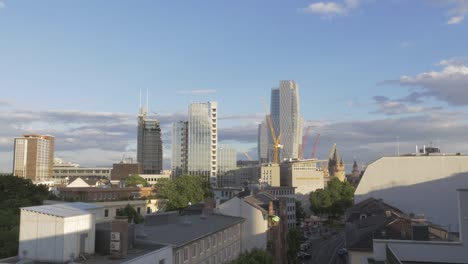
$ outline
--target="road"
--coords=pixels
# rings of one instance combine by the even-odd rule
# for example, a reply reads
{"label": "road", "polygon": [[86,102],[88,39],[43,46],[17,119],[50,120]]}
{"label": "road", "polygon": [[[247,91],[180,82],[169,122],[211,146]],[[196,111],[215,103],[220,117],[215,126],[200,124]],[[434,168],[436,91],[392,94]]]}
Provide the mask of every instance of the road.
{"label": "road", "polygon": [[318,240],[314,242],[312,246],[308,251],[309,254],[311,254],[311,259],[309,260],[302,261],[302,263],[313,264],[346,264],[346,259],[341,258],[336,254],[339,249],[344,247],[344,234],[345,233],[341,232],[332,236],[325,240]]}

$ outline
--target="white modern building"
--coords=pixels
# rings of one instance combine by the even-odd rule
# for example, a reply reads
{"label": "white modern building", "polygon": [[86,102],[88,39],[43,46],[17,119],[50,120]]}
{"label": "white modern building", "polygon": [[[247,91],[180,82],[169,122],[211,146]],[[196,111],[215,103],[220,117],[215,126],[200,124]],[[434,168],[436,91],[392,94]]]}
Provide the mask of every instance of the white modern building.
{"label": "white modern building", "polygon": [[49,263],[65,263],[78,256],[82,253],[93,254],[95,241],[95,220],[94,215],[90,212],[73,207],[66,204],[56,204],[54,205],[48,205],[28,207],[21,208],[19,247],[20,258]]}
{"label": "white modern building", "polygon": [[211,101],[213,102],[199,103],[192,103],[189,108],[188,117],[188,175],[194,175],[203,176],[210,180],[211,183],[216,184],[218,167],[218,130],[217,123],[218,117],[217,108],[217,102]]}
{"label": "white modern building", "polygon": [[423,214],[430,221],[438,224],[450,231],[455,232],[459,230],[459,220],[457,214],[457,197],[456,188],[468,188],[468,156],[432,154],[431,155],[415,156],[383,157],[372,163],[368,166],[355,192],[354,201],[358,203],[370,197],[378,199],[382,199],[387,203],[400,209],[406,213]]}
{"label": "white modern building", "polygon": [[67,162],[65,162],[61,159],[55,158],[53,166],[53,177],[56,183],[68,183],[68,179],[78,177],[90,178],[107,179],[111,179],[111,175],[112,167],[82,167],[78,164]]}

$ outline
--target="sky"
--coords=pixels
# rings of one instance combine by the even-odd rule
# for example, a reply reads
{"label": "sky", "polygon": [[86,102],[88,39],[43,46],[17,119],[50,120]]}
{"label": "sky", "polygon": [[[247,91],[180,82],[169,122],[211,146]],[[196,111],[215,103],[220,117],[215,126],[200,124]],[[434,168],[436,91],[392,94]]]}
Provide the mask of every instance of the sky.
{"label": "sky", "polygon": [[335,142],[345,162],[369,163],[383,156],[415,152],[415,146],[437,146],[445,153],[468,152],[468,49],[468,0],[339,0],[326,2],[310,0],[165,1],[149,0],[128,1],[56,0],[0,0],[0,172],[10,172],[12,168],[14,138],[26,133],[52,134],[56,137],[56,157],[86,166],[110,166],[124,156],[135,157],[137,115],[140,91],[148,90],[151,113],[162,123],[165,170],[170,168],[171,122],[185,119],[190,102],[218,101],[220,145],[237,148],[240,159],[246,159],[241,152],[257,157],[257,125],[264,117],[262,97],[269,101],[270,89],[279,85],[279,80],[295,80],[300,86],[300,107],[306,126],[312,126],[304,153],[310,153],[317,134],[321,135],[317,153],[318,158],[325,158]]}

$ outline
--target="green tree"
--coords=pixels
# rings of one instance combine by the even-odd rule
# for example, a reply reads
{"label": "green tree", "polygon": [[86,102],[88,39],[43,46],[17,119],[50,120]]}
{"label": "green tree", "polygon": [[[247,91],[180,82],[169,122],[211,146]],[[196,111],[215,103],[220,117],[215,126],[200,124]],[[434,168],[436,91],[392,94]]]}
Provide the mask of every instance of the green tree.
{"label": "green tree", "polygon": [[158,199],[159,198],[166,199],[168,200],[167,207],[168,210],[179,210],[185,208],[189,202],[193,204],[203,201],[206,197],[211,197],[212,195],[211,189],[209,184],[203,177],[197,176],[190,176],[186,175],[184,176],[180,176],[171,181],[169,180],[160,180],[155,186]]}
{"label": "green tree", "polygon": [[320,215],[327,214],[330,218],[335,219],[342,215],[348,207],[352,206],[354,191],[354,187],[346,181],[344,182],[339,181],[337,178],[333,178],[327,185],[325,189],[320,189],[310,193],[310,197],[309,197],[311,205],[310,208],[314,213]]}
{"label": "green tree", "polygon": [[303,221],[305,217],[305,213],[303,208],[302,206],[302,202],[298,200],[295,201],[295,205],[296,213],[295,211],[296,217],[296,222],[298,226],[302,221]]}
{"label": "green tree", "polygon": [[43,200],[47,198],[49,193],[47,187],[43,185],[34,185],[31,180],[8,175],[10,176],[0,176],[0,255],[0,259],[3,258],[13,256],[18,254],[19,223],[20,217],[20,208],[29,206],[42,205]]}
{"label": "green tree", "polygon": [[116,215],[122,217],[127,217],[129,223],[133,223],[132,222],[137,224],[145,222],[143,216],[138,213],[133,207],[128,204],[123,208],[117,210]]}
{"label": "green tree", "polygon": [[294,263],[294,261],[300,249],[300,233],[297,229],[293,228],[288,231],[287,240],[287,244],[288,248],[287,253],[288,263]]}
{"label": "green tree", "polygon": [[148,187],[150,186],[148,182],[145,179],[138,175],[132,175],[125,178],[125,185],[129,187],[135,187],[138,185],[143,185],[144,187]]}
{"label": "green tree", "polygon": [[273,258],[267,251],[255,248],[251,250],[251,251],[243,253],[235,260],[230,262],[230,264],[272,264],[273,262]]}

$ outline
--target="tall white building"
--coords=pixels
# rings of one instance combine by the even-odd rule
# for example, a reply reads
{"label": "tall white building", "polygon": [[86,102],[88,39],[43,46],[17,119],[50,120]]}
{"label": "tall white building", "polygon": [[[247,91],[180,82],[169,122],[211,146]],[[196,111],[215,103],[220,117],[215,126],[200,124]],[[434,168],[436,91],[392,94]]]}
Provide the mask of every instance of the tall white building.
{"label": "tall white building", "polygon": [[188,175],[195,175],[204,176],[210,179],[211,183],[216,184],[218,165],[217,155],[218,149],[217,116],[217,102],[211,101],[213,102],[197,103],[192,103],[189,108],[188,119]]}
{"label": "tall white building", "polygon": [[[280,85],[276,88],[272,88],[271,93],[270,111],[272,123],[275,130],[276,136],[281,135],[280,143],[282,147],[279,154],[279,160],[282,161],[286,159],[298,159],[300,150],[302,146],[302,133],[303,121],[300,112],[299,87],[295,81],[289,80],[280,81]],[[269,161],[273,161],[273,146],[270,132],[268,129],[269,144],[268,151]]]}

